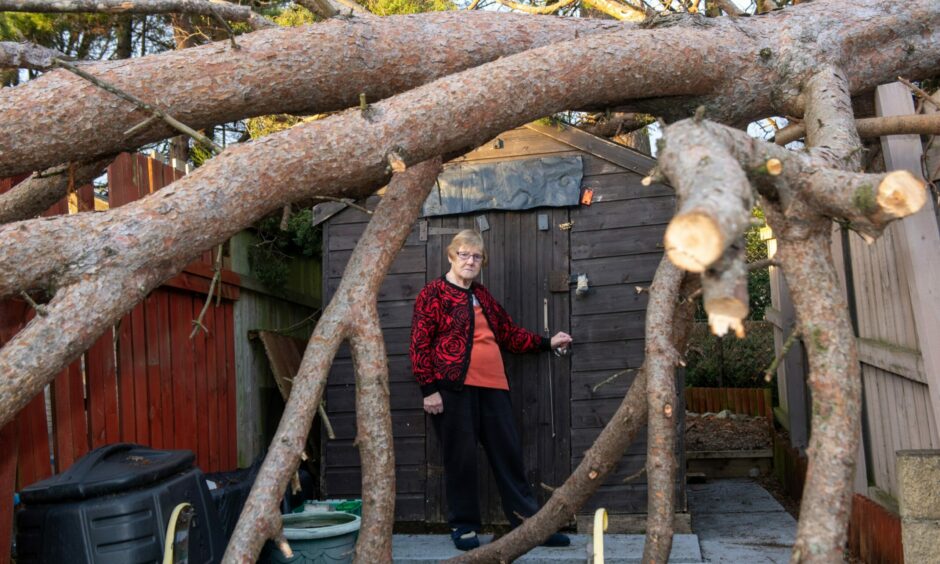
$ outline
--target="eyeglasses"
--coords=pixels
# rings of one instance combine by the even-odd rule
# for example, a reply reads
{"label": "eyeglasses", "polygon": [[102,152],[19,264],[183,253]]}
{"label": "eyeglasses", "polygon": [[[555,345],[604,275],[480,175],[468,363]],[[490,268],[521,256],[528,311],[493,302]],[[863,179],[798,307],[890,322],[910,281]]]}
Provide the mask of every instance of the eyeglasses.
{"label": "eyeglasses", "polygon": [[472,258],[476,262],[481,262],[483,258],[483,255],[475,253],[463,252],[457,252],[456,254],[459,259],[464,262],[468,261]]}

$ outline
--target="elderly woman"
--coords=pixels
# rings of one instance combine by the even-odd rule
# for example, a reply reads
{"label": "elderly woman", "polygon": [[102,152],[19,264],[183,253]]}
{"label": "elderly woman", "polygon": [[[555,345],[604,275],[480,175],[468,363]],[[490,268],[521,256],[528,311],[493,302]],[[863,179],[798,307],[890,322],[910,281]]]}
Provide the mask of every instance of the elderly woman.
{"label": "elderly woman", "polygon": [[[508,384],[500,348],[516,354],[567,348],[573,339],[562,331],[549,339],[515,325],[509,315],[483,286],[474,281],[488,259],[480,233],[465,229],[454,237],[448,248],[449,272],[426,285],[415,301],[410,352],[413,370],[424,397],[424,410],[430,414],[442,446],[448,513],[452,539],[458,549],[469,550],[479,546],[478,532],[481,526],[478,485],[476,447],[478,441],[483,445],[495,476],[505,515],[513,527],[537,511],[537,502],[525,478],[520,439],[514,422]],[[544,544],[551,546],[568,546],[569,537],[555,532]]]}

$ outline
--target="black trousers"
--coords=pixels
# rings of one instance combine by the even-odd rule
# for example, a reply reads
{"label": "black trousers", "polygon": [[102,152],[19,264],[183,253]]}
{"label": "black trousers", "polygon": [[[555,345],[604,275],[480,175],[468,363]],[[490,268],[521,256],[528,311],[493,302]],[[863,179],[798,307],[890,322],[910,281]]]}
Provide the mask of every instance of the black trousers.
{"label": "black trousers", "polygon": [[461,391],[441,390],[443,401],[443,413],[431,417],[441,443],[444,466],[444,476],[448,510],[448,520],[452,528],[479,531],[481,524],[479,486],[478,481],[477,442],[483,445],[495,477],[506,517],[513,526],[520,525],[521,517],[529,517],[537,512],[537,502],[525,478],[521,444],[513,417],[509,391],[466,386]]}

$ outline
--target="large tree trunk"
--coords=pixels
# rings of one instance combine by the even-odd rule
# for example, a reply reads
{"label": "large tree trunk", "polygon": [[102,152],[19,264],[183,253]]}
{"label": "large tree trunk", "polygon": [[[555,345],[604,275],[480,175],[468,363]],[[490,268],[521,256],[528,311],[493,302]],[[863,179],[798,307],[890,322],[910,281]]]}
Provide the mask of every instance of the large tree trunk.
{"label": "large tree trunk", "polygon": [[[239,36],[237,51],[225,41],[177,52],[168,52],[123,62],[101,62],[82,66],[86,71],[146,101],[150,101],[193,128],[199,129],[248,117],[276,113],[322,113],[358,105],[361,92],[372,103],[446,75],[534,47],[606,31],[625,29],[625,24],[478,12],[470,13],[449,12],[362,20],[336,19],[304,27],[267,30]],[[67,161],[84,161],[94,156],[130,150],[176,133],[160,122],[129,137],[124,133],[149,116],[127,103],[61,69],[15,88],[0,90],[0,177],[49,168]]]}

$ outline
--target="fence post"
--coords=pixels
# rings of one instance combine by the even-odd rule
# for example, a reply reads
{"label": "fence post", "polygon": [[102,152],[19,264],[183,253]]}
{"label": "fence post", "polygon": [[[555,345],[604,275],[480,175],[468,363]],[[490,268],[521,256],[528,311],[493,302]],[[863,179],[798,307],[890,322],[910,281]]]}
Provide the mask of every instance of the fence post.
{"label": "fence post", "polygon": [[917,563],[940,562],[940,555],[937,551],[937,540],[940,536],[940,489],[936,488],[940,481],[940,450],[906,450],[897,452],[897,463],[903,552],[905,562]]}

